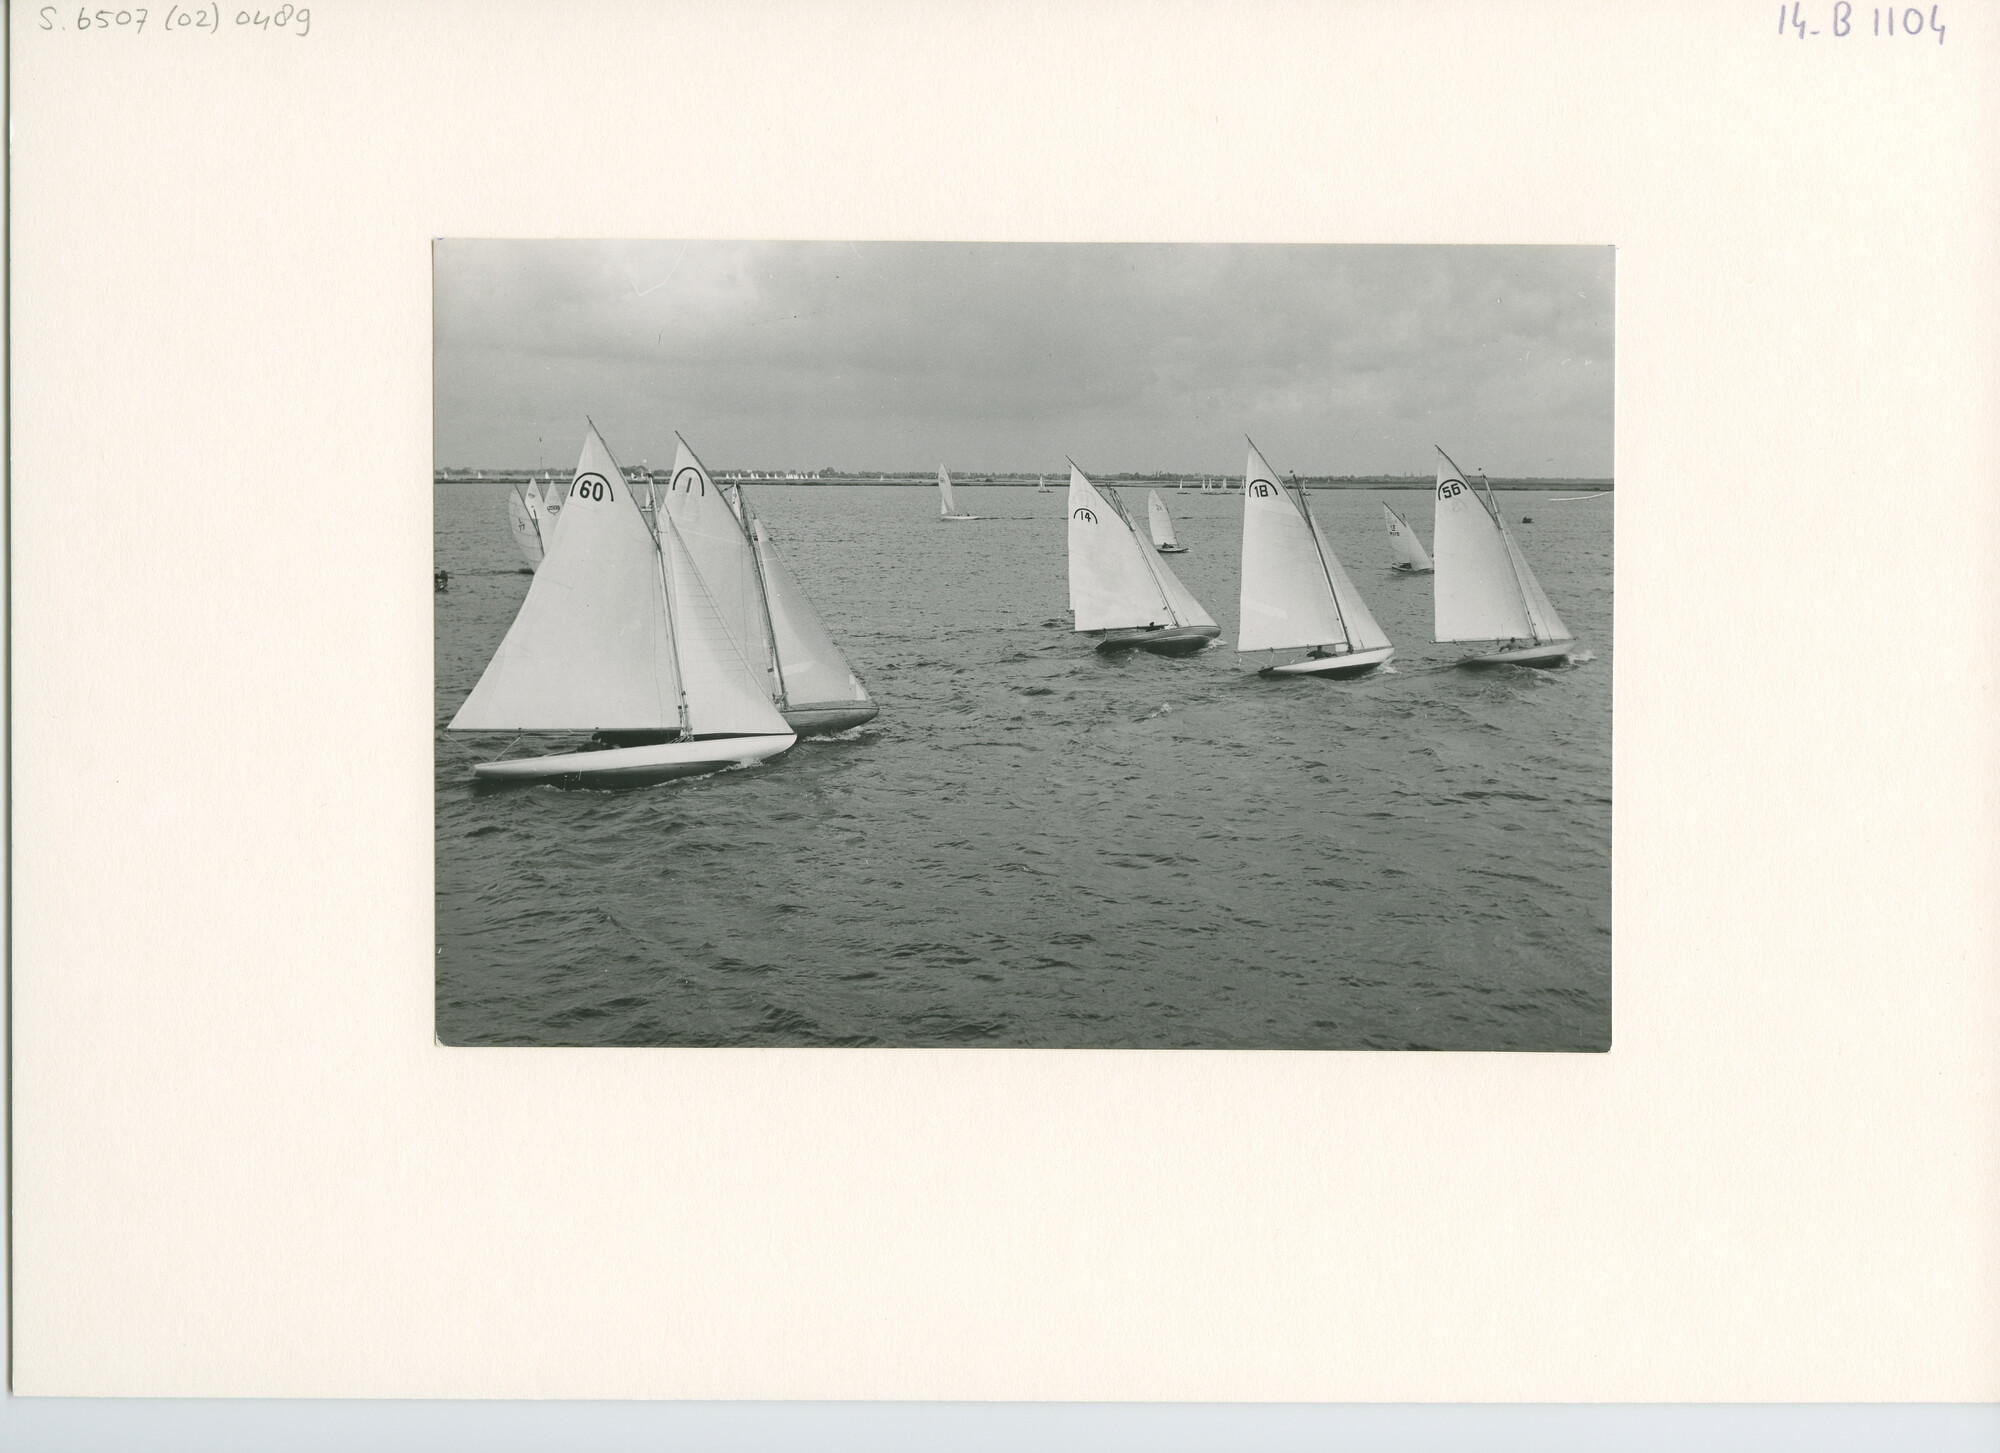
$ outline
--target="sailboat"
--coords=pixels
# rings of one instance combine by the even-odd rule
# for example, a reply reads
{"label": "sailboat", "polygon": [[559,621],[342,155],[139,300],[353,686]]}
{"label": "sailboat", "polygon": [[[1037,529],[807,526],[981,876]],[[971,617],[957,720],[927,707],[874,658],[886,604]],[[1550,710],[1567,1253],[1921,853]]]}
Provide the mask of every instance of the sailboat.
{"label": "sailboat", "polygon": [[1413,529],[1394,509],[1384,501],[1383,505],[1392,554],[1397,556],[1391,568],[1408,573],[1427,573],[1433,571],[1433,563]]}
{"label": "sailboat", "polygon": [[531,480],[524,492],[509,491],[507,505],[510,530],[531,571],[539,568],[545,553],[539,522],[539,496]]}
{"label": "sailboat", "polygon": [[592,424],[566,495],[563,526],[549,539],[541,566],[501,644],[447,730],[466,733],[591,734],[589,746],[544,756],[477,763],[474,777],[493,782],[550,782],[564,786],[624,786],[748,765],[785,751],[797,738],[732,640],[717,603],[670,514],[651,530],[607,447]]}
{"label": "sailboat", "polygon": [[539,503],[532,496],[528,501],[531,513],[539,512],[537,523],[542,537],[545,552],[559,518],[563,495],[568,483],[553,477],[543,483]]}
{"label": "sailboat", "polygon": [[658,512],[670,518],[689,547],[736,646],[791,729],[801,735],[845,730],[873,718],[879,710],[847,663],[759,521],[743,506],[740,487],[722,490],[678,432],[676,462]]}
{"label": "sailboat", "polygon": [[1264,667],[1264,675],[1358,675],[1389,660],[1395,651],[1351,581],[1312,512],[1303,490],[1294,485],[1296,500],[1287,493],[1252,441],[1245,468],[1241,591],[1237,652],[1310,649],[1305,658]]}
{"label": "sailboat", "polygon": [[1172,519],[1157,489],[1148,491],[1149,520],[1153,542],[1158,552],[1163,554],[1186,553],[1186,548],[1177,543]]}
{"label": "sailboat", "polygon": [[1046,493],[1050,492],[1047,487],[1045,475],[1038,475],[1037,493]]}
{"label": "sailboat", "polygon": [[1159,654],[1183,654],[1202,649],[1220,628],[1142,537],[1114,489],[1098,490],[1073,462],[1067,505],[1070,602],[1076,631],[1099,636],[1098,650],[1137,646]]}
{"label": "sailboat", "polygon": [[1435,639],[1440,642],[1493,642],[1500,648],[1464,658],[1459,664],[1557,665],[1567,658],[1573,647],[1573,637],[1556,613],[1512,537],[1490,495],[1475,491],[1440,447],[1435,500],[1434,548],[1436,559],[1434,583]]}
{"label": "sailboat", "polygon": [[944,466],[940,465],[938,472],[938,486],[940,494],[940,520],[961,521],[973,520],[980,517],[957,512],[953,498],[950,476]]}

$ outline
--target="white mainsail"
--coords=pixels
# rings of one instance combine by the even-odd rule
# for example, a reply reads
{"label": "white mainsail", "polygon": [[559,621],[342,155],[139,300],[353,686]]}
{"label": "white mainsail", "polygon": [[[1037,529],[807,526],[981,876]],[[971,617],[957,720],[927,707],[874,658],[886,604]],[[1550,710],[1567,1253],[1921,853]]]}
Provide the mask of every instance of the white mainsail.
{"label": "white mainsail", "polygon": [[1400,568],[1412,571],[1427,572],[1433,569],[1432,561],[1415,532],[1396,511],[1384,502],[1383,507],[1392,551]]}
{"label": "white mainsail", "polygon": [[1157,490],[1149,490],[1148,495],[1149,522],[1153,541],[1156,547],[1178,547],[1171,517]]}
{"label": "white mainsail", "polygon": [[1038,475],[1038,482],[1037,491],[1043,493],[1049,492],[1046,482],[1045,475]]}
{"label": "white mainsail", "polygon": [[[1353,624],[1346,620],[1322,538],[1280,483],[1253,443],[1246,461],[1239,626],[1236,647],[1239,652],[1325,646],[1360,648]],[[1359,599],[1349,582],[1344,590],[1351,602]]]}
{"label": "white mainsail", "polygon": [[530,568],[538,568],[545,553],[533,509],[521,494],[509,491],[507,506],[511,531]]}
{"label": "white mainsail", "polygon": [[765,683],[766,696],[777,698],[782,692],[776,648],[755,553],[736,510],[677,431],[677,455],[664,495],[664,510],[655,511],[655,527],[661,514],[670,518],[698,566],[713,603],[739,652]]}
{"label": "white mainsail", "polygon": [[1068,543],[1070,598],[1077,631],[1216,624],[1140,535],[1114,490],[1100,491],[1073,463],[1068,500]]}
{"label": "white mainsail", "polygon": [[753,668],[736,645],[713,596],[669,511],[659,525],[659,543],[671,588],[674,644],[687,704],[687,731],[692,736],[790,734],[791,730],[773,702],[763,674]]}
{"label": "white mainsail", "polygon": [[1306,505],[1308,518],[1351,645],[1358,652],[1389,646],[1390,642],[1355,586],[1317,519]]}
{"label": "white mainsail", "polygon": [[1435,562],[1435,639],[1439,641],[1560,641],[1570,636],[1548,601],[1490,501],[1469,485],[1440,449],[1435,498],[1434,552]]}
{"label": "white mainsail", "polygon": [[956,513],[952,492],[952,486],[948,471],[940,464],[938,472],[938,486],[940,494],[940,517],[948,517]]}
{"label": "white mainsail", "polygon": [[752,516],[751,526],[759,559],[788,702],[799,706],[870,701],[869,695],[837,647],[822,620],[792,574],[762,521]]}
{"label": "white mainsail", "polygon": [[554,534],[515,619],[490,663],[449,726],[456,731],[516,731],[671,730],[683,726],[682,698],[659,550],[595,427],[589,429],[566,503],[566,527]]}

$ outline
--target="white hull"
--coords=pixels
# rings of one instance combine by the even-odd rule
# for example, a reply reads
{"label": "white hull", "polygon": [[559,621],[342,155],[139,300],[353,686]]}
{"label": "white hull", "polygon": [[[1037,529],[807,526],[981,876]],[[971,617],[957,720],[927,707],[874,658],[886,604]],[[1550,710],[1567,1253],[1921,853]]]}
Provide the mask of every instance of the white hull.
{"label": "white hull", "polygon": [[966,514],[947,514],[939,516],[940,522],[950,522],[971,521],[984,518]]}
{"label": "white hull", "polygon": [[496,783],[554,782],[564,786],[598,787],[627,786],[713,772],[763,760],[792,747],[797,737],[791,734],[738,736],[627,747],[479,763],[472,768],[476,779]]}
{"label": "white hull", "polygon": [[1264,668],[1260,675],[1304,675],[1341,676],[1362,673],[1388,661],[1394,654],[1393,645],[1335,655],[1310,656],[1298,661]]}
{"label": "white hull", "polygon": [[1391,566],[1393,571],[1405,574],[1434,573],[1434,567],[1417,567],[1399,563]]}
{"label": "white hull", "polygon": [[1158,553],[1167,554],[1187,553],[1187,547],[1175,545],[1160,545],[1156,547]]}
{"label": "white hull", "polygon": [[1557,665],[1567,660],[1574,648],[1574,642],[1566,640],[1516,647],[1460,658],[1459,665],[1518,664],[1525,665]]}

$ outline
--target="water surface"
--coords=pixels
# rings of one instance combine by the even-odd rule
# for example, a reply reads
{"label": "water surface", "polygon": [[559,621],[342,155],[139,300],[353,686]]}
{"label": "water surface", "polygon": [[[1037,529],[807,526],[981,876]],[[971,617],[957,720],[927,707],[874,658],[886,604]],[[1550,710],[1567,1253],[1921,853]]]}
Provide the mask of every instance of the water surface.
{"label": "water surface", "polygon": [[1169,564],[1223,626],[1223,646],[1189,659],[1100,655],[1067,628],[1063,492],[955,485],[961,508],[994,519],[939,524],[934,488],[754,486],[747,491],[883,711],[846,737],[807,741],[763,766],[625,792],[473,791],[469,766],[505,743],[442,732],[498,644],[530,582],[507,528],[503,484],[446,481],[436,491],[437,560],[453,577],[436,599],[437,1033],[449,1044],[800,1046],[805,1045],[1600,1050],[1610,1043],[1612,498],[1552,505],[1544,493],[1496,496],[1584,658],[1566,669],[1456,668],[1462,648],[1430,642],[1430,577],[1394,574],[1379,503],[1388,500],[1429,540],[1428,492],[1315,491],[1312,505],[1397,652],[1391,670],[1349,682],[1262,679],[1234,650],[1241,498],[1166,493],[1187,552]]}

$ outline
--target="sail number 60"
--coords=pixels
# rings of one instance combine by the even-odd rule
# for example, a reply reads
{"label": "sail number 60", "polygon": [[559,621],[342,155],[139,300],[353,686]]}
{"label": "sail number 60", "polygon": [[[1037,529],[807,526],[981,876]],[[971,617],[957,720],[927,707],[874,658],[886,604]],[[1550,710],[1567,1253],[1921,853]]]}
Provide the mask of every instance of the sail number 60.
{"label": "sail number 60", "polygon": [[573,483],[568,496],[575,498],[585,498],[595,501],[616,498],[612,486],[602,475],[593,473],[578,476]]}

